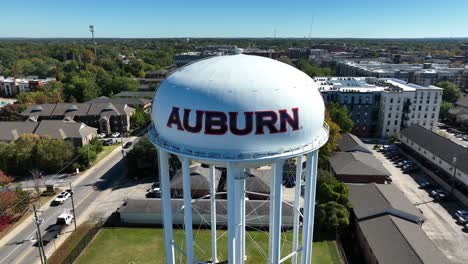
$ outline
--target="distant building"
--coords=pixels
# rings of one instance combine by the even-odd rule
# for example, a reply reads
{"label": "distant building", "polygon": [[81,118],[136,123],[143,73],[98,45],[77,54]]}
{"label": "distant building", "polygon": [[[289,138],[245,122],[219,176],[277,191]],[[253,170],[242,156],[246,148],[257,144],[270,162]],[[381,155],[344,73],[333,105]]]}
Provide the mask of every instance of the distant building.
{"label": "distant building", "polygon": [[446,264],[450,263],[448,260],[427,236],[421,226],[425,219],[419,210],[392,184],[348,184],[350,195],[349,199],[351,203],[352,207],[351,227],[353,231],[350,239],[354,242],[351,250],[360,252],[362,256],[360,262],[365,264],[386,263],[442,264]]}
{"label": "distant building", "polygon": [[126,104],[100,103],[58,103],[56,104],[31,105],[24,111],[21,114],[26,120],[34,122],[45,120],[54,120],[75,121],[82,122],[90,126],[98,129],[99,133],[109,134],[115,132],[128,132],[131,126],[131,117],[136,110]]}
{"label": "distant building", "polygon": [[40,79],[36,76],[29,76],[25,78],[17,79],[11,77],[5,78],[0,76],[0,96],[13,97],[22,92],[37,91],[41,86],[50,81],[55,81],[55,78]]}
{"label": "distant building", "polygon": [[450,81],[462,87],[463,68],[451,68],[446,64],[429,63],[419,64],[393,64],[374,61],[349,61],[345,60],[337,63],[337,74],[341,76],[357,76],[383,78],[395,78],[422,86],[430,86],[442,81]]}
{"label": "distant building", "polygon": [[442,89],[434,86],[423,87],[418,85],[407,83],[398,79],[390,78],[341,77],[316,77],[315,79],[319,85],[319,89],[323,97],[326,104],[336,102],[347,107],[349,114],[355,125],[352,132],[361,137],[387,137],[412,124],[419,124],[429,129],[434,129],[438,119],[441,101],[442,101]]}
{"label": "distant building", "polygon": [[152,102],[151,99],[143,98],[136,98],[126,97],[112,98],[101,96],[102,97],[95,98],[88,101],[86,103],[90,104],[97,103],[111,103],[115,105],[120,105],[124,104],[134,108],[138,107],[142,107],[145,110],[149,110],[151,107]]}
{"label": "distant building", "polygon": [[88,126],[82,123],[50,120],[45,120],[40,122],[0,122],[0,142],[8,143],[17,139],[22,135],[27,134],[35,134],[41,137],[50,137],[54,139],[60,139],[71,142],[75,146],[80,146],[87,145],[97,134],[97,129]]}
{"label": "distant building", "polygon": [[155,92],[153,91],[124,91],[115,95],[115,97],[122,98],[139,98],[152,99]]}

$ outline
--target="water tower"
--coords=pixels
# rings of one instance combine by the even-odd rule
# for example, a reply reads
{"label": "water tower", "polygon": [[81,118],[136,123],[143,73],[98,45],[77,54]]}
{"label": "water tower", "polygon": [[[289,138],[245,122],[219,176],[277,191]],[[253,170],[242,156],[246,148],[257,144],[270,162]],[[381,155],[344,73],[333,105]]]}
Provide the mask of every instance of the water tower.
{"label": "water tower", "polygon": [[[210,165],[211,177],[211,246],[212,260],[217,261],[216,214],[216,199],[214,183],[214,172],[216,167],[227,168],[227,202],[228,264],[243,264],[246,256],[245,245],[246,232],[245,219],[245,195],[246,183],[244,170],[267,165],[271,166],[270,192],[268,264],[286,262],[308,264],[311,260],[317,171],[318,149],[328,140],[328,128],[324,121],[324,102],[318,90],[318,86],[310,77],[293,67],[275,60],[262,57],[238,54],[240,55],[220,56],[198,61],[181,68],[168,77],[160,86],[153,99],[150,139],[158,147],[162,199],[166,263],[173,264],[175,250],[185,255],[186,263],[206,263],[194,257],[190,178],[190,162],[195,161]],[[297,159],[295,170],[296,178],[292,252],[281,259],[281,247],[282,185],[284,161],[293,158]],[[182,163],[185,232],[185,245],[182,249],[174,241],[171,201],[169,167],[168,158],[170,153],[177,156]],[[300,209],[301,179],[305,180],[303,214]],[[302,214],[302,240],[299,242],[300,216]],[[306,158],[305,174],[302,170],[303,158]],[[210,246],[204,245],[208,250]]]}

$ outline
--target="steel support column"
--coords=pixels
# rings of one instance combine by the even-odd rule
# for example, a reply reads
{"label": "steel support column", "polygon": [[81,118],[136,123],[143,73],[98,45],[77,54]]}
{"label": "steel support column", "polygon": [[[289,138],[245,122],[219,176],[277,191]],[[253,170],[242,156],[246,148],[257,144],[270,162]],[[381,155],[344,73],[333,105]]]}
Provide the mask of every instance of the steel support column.
{"label": "steel support column", "polygon": [[184,157],[182,160],[183,187],[184,205],[184,222],[185,228],[186,258],[186,263],[190,264],[194,263],[193,246],[193,226],[192,217],[191,194],[191,190],[190,167],[190,163],[189,159]]}
{"label": "steel support column", "polygon": [[210,168],[210,192],[211,214],[211,247],[212,259],[212,263],[216,263],[218,262],[217,257],[217,244],[216,223],[216,183],[215,166],[211,165]]}
{"label": "steel support column", "polygon": [[168,153],[160,148],[159,150],[159,178],[161,186],[162,207],[164,212],[163,216],[164,234],[164,243],[166,260],[166,264],[175,264],[174,251],[173,228],[171,198],[170,183],[168,157]]}
{"label": "steel support column", "polygon": [[297,253],[293,255],[291,260],[292,264],[297,264],[298,262],[298,258],[299,252],[297,252],[299,249],[299,227],[300,223],[299,218],[300,203],[300,199],[302,180],[302,160],[303,156],[302,154],[298,156],[297,155],[296,166],[295,191],[295,195],[294,212],[293,218],[294,222],[293,231],[293,252]]}
{"label": "steel support column", "polygon": [[317,171],[318,155],[318,149],[312,152],[307,154],[307,165],[305,179],[305,194],[303,224],[302,249],[301,260],[301,264],[310,264],[312,256],[312,248],[314,225],[315,200],[316,192]]}

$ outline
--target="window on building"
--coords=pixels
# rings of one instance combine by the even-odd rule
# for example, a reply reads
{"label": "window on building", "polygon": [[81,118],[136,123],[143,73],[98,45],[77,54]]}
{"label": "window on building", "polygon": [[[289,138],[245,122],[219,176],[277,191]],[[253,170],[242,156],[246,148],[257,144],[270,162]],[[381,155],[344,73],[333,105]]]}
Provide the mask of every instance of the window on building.
{"label": "window on building", "polygon": [[389,113],[388,116],[388,118],[391,118],[391,113]]}
{"label": "window on building", "polygon": [[432,120],[433,119],[435,118],[435,114],[433,112],[431,115]]}
{"label": "window on building", "polygon": [[390,125],[390,120],[388,120],[387,123],[387,125]]}
{"label": "window on building", "polygon": [[418,107],[418,111],[421,111],[422,110],[422,106],[421,105]]}
{"label": "window on building", "polygon": [[393,98],[391,98],[390,101],[390,103],[393,103]]}
{"label": "window on building", "polygon": [[394,120],[394,125],[398,125],[398,120]]}

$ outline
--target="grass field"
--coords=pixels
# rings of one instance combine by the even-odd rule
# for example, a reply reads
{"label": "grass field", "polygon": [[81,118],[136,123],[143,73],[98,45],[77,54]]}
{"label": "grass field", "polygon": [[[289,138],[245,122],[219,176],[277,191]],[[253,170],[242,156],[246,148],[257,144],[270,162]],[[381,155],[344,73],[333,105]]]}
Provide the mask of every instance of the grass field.
{"label": "grass field", "polygon": [[[163,241],[163,230],[152,228],[108,228],[101,230],[94,240],[78,259],[76,263],[81,264],[95,263],[150,264],[164,264]],[[254,264],[266,263],[266,258],[262,255],[267,255],[268,251],[268,233],[249,231],[246,235],[246,249],[248,257],[246,263],[256,263]],[[339,264],[340,262],[334,241],[322,241],[313,243],[313,264]],[[210,260],[210,234],[209,230],[194,231],[195,255],[197,260],[206,261]],[[218,241],[218,260],[227,260],[226,242],[227,244],[227,234],[220,230],[218,236],[225,234]],[[283,257],[287,255],[291,252],[292,242],[292,232],[283,233]],[[184,249],[183,240],[183,230],[174,230],[175,240],[180,247]],[[177,260],[176,263],[185,263],[181,255],[176,251]],[[260,250],[254,245],[255,243],[262,249]]]}
{"label": "grass field", "polygon": [[96,158],[91,164],[91,166],[93,166],[103,159],[105,157],[108,155],[115,149],[119,146],[121,145],[121,143],[117,143],[119,144],[108,146],[103,146],[103,150],[98,154]]}

